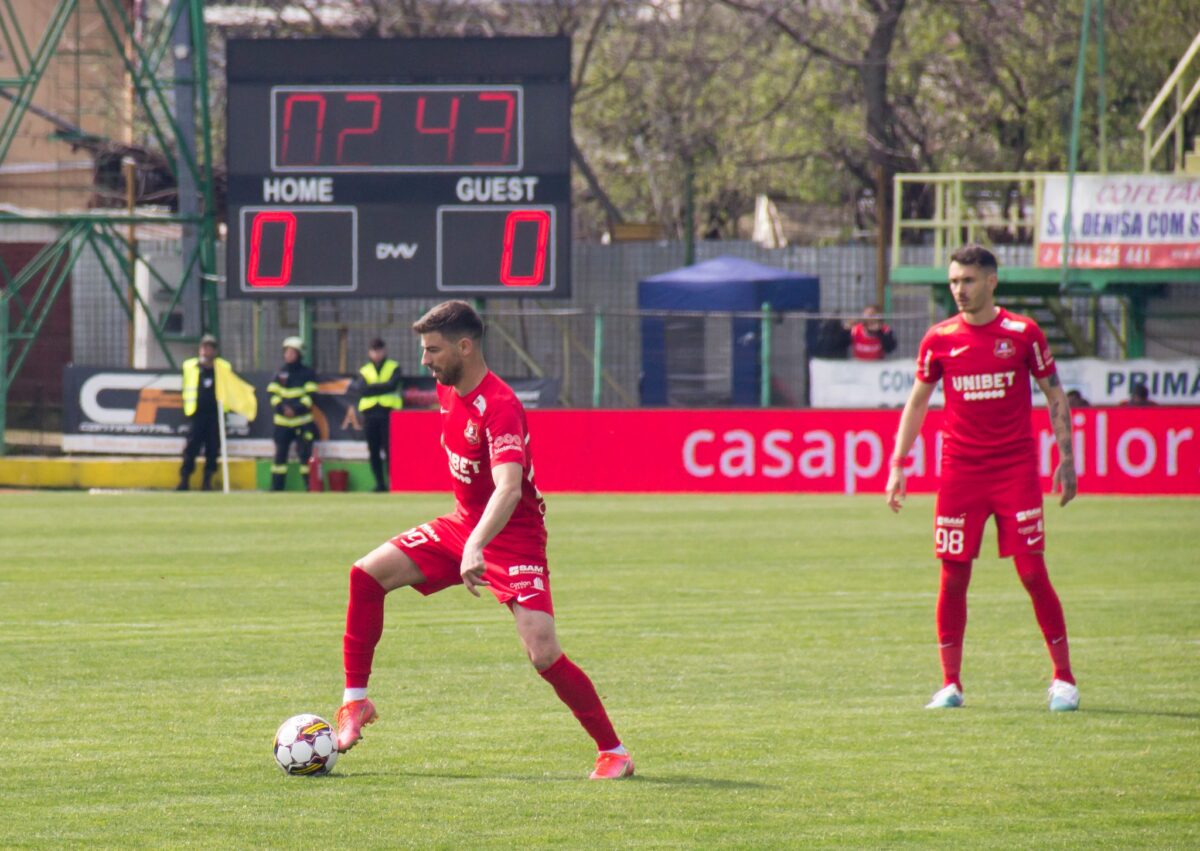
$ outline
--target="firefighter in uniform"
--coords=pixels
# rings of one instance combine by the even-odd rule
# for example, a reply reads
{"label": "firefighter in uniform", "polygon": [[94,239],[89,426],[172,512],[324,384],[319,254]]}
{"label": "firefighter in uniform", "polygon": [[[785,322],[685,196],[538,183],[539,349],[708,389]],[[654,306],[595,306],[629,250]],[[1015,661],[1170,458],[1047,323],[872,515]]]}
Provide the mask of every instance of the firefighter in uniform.
{"label": "firefighter in uniform", "polygon": [[356,383],[361,395],[358,405],[367,442],[371,468],[376,482],[375,492],[384,492],[388,490],[383,456],[390,458],[389,435],[390,411],[402,408],[402,399],[398,391],[401,378],[397,361],[387,358],[385,342],[377,337],[369,345],[368,352],[369,360],[360,369]]}
{"label": "firefighter in uniform", "polygon": [[315,371],[303,363],[303,342],[300,337],[290,336],[283,341],[284,364],[267,387],[273,409],[275,457],[271,469],[271,491],[280,491],[284,489],[288,465],[288,456],[291,443],[295,440],[301,475],[306,482],[315,434],[313,422],[313,397],[318,388]]}
{"label": "firefighter in uniform", "polygon": [[175,490],[184,491],[189,490],[189,480],[202,447],[205,453],[202,490],[211,490],[213,477],[218,467],[219,439],[218,408],[215,389],[215,363],[224,359],[217,358],[217,339],[208,333],[200,338],[197,357],[187,359],[182,366],[182,388],[183,410],[189,424],[180,471],[180,481]]}

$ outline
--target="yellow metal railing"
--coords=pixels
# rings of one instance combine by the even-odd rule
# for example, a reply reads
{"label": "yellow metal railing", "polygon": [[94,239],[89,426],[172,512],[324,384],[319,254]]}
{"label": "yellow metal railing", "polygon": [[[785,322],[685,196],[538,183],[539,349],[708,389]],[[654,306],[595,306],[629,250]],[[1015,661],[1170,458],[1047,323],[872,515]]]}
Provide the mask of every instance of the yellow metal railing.
{"label": "yellow metal railing", "polygon": [[[904,233],[912,231],[932,231],[934,252],[933,265],[946,265],[947,251],[967,242],[995,242],[994,236],[997,231],[1009,232],[1013,244],[1033,244],[1036,251],[1044,185],[1047,173],[1025,172],[997,172],[993,173],[950,173],[946,174],[904,173],[894,175],[895,214],[893,218],[891,266],[900,266],[902,245],[924,240],[904,240]],[[932,216],[928,218],[910,218],[905,215],[905,187],[920,187],[922,191],[933,191]]]}
{"label": "yellow metal railing", "polygon": [[[1143,168],[1146,173],[1151,171],[1154,158],[1173,134],[1175,139],[1175,172],[1181,172],[1184,168],[1184,133],[1183,118],[1200,95],[1200,68],[1195,68],[1197,78],[1185,96],[1184,91],[1184,75],[1200,51],[1200,33],[1195,38],[1176,66],[1139,122],[1138,127],[1144,138],[1144,155]],[[1175,94],[1174,113],[1161,133],[1152,141],[1154,119],[1162,109],[1173,90]]]}

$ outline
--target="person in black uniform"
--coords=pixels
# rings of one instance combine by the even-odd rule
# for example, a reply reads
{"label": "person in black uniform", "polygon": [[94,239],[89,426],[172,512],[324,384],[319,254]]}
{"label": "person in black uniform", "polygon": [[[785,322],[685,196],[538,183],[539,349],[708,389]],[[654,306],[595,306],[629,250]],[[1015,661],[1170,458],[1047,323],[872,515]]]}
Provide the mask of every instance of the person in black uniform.
{"label": "person in black uniform", "polygon": [[195,468],[196,460],[203,447],[205,454],[202,489],[207,491],[212,489],[212,478],[217,469],[220,445],[219,436],[218,409],[215,390],[215,367],[218,346],[216,338],[208,333],[200,338],[198,356],[186,360],[182,366],[182,393],[184,414],[188,417],[189,425],[184,448],[177,491],[189,490],[189,479]]}
{"label": "person in black uniform", "polygon": [[363,426],[367,442],[371,468],[376,482],[375,492],[386,492],[388,488],[384,463],[384,455],[390,458],[389,439],[389,424],[391,411],[402,408],[402,398],[399,393],[401,377],[397,362],[387,357],[385,342],[381,338],[376,338],[369,343],[368,354],[369,360],[360,369],[354,385],[360,394],[358,409],[362,416]]}
{"label": "person in black uniform", "polygon": [[291,443],[295,440],[301,475],[306,481],[315,433],[313,422],[313,397],[318,388],[315,371],[303,363],[303,342],[300,337],[290,336],[283,341],[284,364],[268,386],[273,410],[275,456],[271,469],[271,491],[280,491],[284,489],[288,465],[288,456]]}

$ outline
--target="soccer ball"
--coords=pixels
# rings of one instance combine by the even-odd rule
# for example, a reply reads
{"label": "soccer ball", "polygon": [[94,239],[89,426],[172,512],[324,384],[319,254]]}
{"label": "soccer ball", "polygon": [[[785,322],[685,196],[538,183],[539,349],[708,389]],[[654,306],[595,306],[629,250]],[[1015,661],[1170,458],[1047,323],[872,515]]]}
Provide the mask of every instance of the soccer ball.
{"label": "soccer ball", "polygon": [[288,775],[321,775],[329,773],[337,761],[336,733],[329,723],[319,716],[311,714],[300,714],[286,720],[278,729],[273,742],[273,755],[280,768]]}

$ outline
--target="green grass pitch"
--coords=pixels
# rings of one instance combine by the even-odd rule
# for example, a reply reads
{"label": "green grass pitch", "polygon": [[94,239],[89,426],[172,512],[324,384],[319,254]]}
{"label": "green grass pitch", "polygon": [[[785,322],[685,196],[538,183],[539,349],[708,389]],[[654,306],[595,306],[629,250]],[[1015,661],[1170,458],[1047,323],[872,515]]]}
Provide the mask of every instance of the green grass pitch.
{"label": "green grass pitch", "polygon": [[427,600],[408,590],[391,595],[371,689],[382,718],[328,778],[287,778],[272,763],[271,736],[283,718],[307,710],[332,718],[341,694],[341,645],[348,568],[354,559],[391,535],[449,508],[445,496],[0,493],[0,802],[0,847],[174,848],[901,847],[1195,848],[1200,837],[1200,502],[1181,499],[1082,499],[1065,509],[1047,503],[1050,570],[1064,603],[1083,701],[1077,714],[1050,714],[1044,703],[1050,668],[1029,602],[1009,562],[998,561],[991,528],[973,581],[964,673],[968,706],[958,711],[927,712],[921,707],[940,683],[932,630],[937,573],[930,546],[931,499],[913,498],[899,518],[871,497],[549,497],[552,565],[560,635],[566,651],[592,675],[636,761],[638,776],[627,783],[589,783],[592,743],[523,658],[506,609],[455,588]]}

